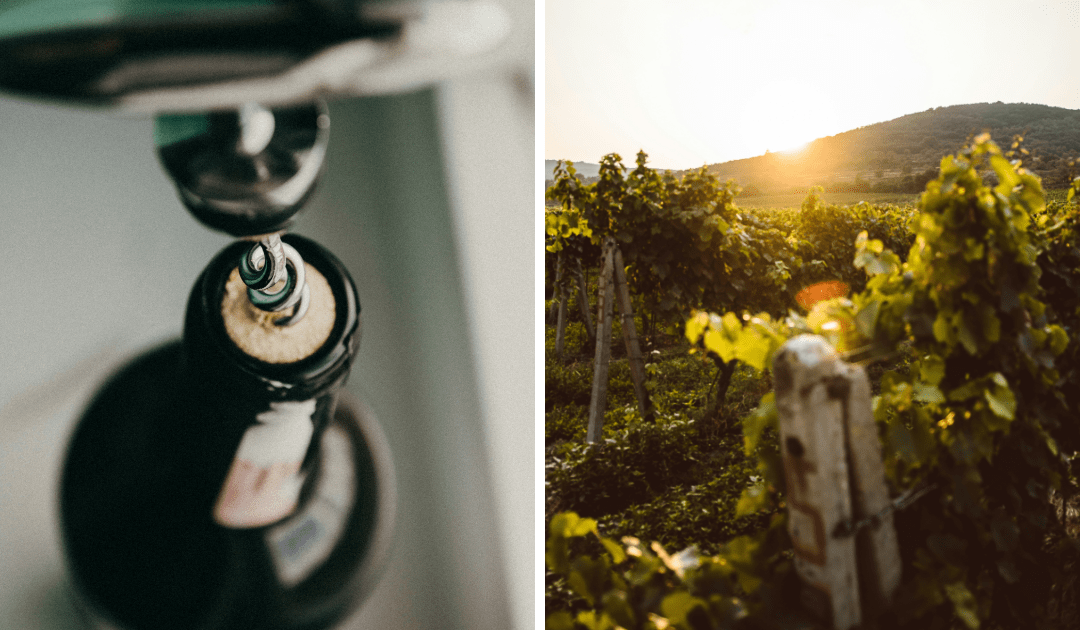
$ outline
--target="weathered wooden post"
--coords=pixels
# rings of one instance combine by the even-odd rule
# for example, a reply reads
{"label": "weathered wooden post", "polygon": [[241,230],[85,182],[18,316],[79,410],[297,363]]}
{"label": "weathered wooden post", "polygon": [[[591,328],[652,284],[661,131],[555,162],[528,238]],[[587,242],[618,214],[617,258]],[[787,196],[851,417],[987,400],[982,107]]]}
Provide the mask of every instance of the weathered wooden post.
{"label": "weathered wooden post", "polygon": [[632,307],[626,278],[623,258],[620,249],[616,246],[614,250],[614,277],[616,292],[618,297],[620,314],[622,318],[621,325],[633,382],[642,420],[651,422],[655,421],[655,414],[645,384],[645,368],[636,333]]}
{"label": "weathered wooden post", "polygon": [[615,240],[608,236],[603,245],[601,272],[599,280],[598,328],[594,368],[594,375],[586,439],[589,443],[599,441],[601,437],[606,405],[606,398],[613,312],[613,299],[614,287],[613,276]]}
{"label": "weathered wooden post", "polygon": [[558,304],[557,311],[555,348],[557,356],[562,357],[565,341],[565,331],[567,320],[567,302],[569,298],[565,280],[564,252],[560,251],[557,256],[557,267],[555,283],[555,293],[554,297]]}
{"label": "weathered wooden post", "polygon": [[563,253],[561,251],[556,254],[556,271],[555,278],[553,282],[552,303],[546,318],[546,323],[551,324],[555,322],[559,302],[560,304],[560,284],[562,275]]}
{"label": "weathered wooden post", "polygon": [[887,606],[900,580],[899,554],[884,474],[876,426],[872,414],[869,383],[862,368],[844,363],[823,338],[803,334],[786,342],[774,360],[774,384],[779,417],[781,449],[787,489],[788,526],[794,549],[795,567],[804,584],[800,603],[836,630],[846,630],[859,625]]}
{"label": "weathered wooden post", "polygon": [[595,343],[595,330],[589,310],[588,303],[587,283],[586,283],[580,259],[574,258],[575,268],[571,271],[579,291],[577,293],[579,307],[581,312],[590,345]]}

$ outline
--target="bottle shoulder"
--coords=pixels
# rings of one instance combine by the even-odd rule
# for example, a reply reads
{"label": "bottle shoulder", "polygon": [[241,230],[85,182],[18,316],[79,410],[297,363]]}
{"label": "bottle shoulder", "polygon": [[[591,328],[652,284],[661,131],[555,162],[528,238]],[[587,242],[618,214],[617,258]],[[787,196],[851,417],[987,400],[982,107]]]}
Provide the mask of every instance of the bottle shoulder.
{"label": "bottle shoulder", "polygon": [[204,461],[194,465],[189,456],[199,451],[199,441],[183,434],[199,427],[199,421],[185,418],[184,387],[178,381],[179,344],[172,343],[137,357],[110,379],[90,405],[74,432],[61,478],[61,526],[68,563],[85,605],[124,629],[185,627],[236,628],[236,619],[261,619],[259,628],[321,627],[345,616],[374,583],[385,559],[393,508],[393,474],[378,425],[345,396],[319,438],[309,495],[295,513],[269,526],[235,531],[216,524],[210,516],[215,492],[198,489],[199,468],[208,464]]}

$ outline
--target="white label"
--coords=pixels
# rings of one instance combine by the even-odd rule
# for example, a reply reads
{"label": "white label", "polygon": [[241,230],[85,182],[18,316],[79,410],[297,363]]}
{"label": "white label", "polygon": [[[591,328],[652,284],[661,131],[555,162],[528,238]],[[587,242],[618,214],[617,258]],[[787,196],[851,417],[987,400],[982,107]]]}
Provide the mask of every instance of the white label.
{"label": "white label", "polygon": [[344,532],[347,519],[353,507],[356,484],[351,443],[347,434],[339,427],[330,425],[321,438],[321,455],[317,484],[312,499],[301,511],[267,531],[266,539],[278,578],[285,587],[292,587],[306,578],[327,559]]}
{"label": "white label", "polygon": [[316,406],[315,400],[270,402],[270,409],[257,415],[257,423],[245,431],[214,509],[214,518],[220,524],[227,527],[242,528],[264,526],[284,518],[295,510],[304,478],[299,469],[310,443],[314,428],[311,418]]}

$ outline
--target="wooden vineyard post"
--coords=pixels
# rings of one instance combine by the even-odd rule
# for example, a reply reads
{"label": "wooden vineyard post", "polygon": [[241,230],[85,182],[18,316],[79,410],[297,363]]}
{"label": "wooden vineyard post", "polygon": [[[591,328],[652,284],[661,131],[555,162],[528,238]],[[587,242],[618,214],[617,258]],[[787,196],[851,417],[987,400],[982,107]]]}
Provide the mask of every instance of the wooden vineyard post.
{"label": "wooden vineyard post", "polygon": [[580,308],[590,344],[595,343],[595,329],[593,326],[591,315],[589,311],[588,302],[587,284],[585,280],[580,259],[575,258],[575,267],[572,272],[578,288],[578,303]]}
{"label": "wooden vineyard post", "polygon": [[560,285],[562,274],[562,270],[563,252],[561,251],[556,254],[556,273],[553,285],[552,299],[552,303],[546,319],[548,323],[555,322],[556,314],[558,308],[560,291]]}
{"label": "wooden vineyard post", "polygon": [[[796,571],[804,584],[799,603],[836,630],[846,630],[859,625],[887,607],[900,580],[899,554],[881,458],[880,448],[871,408],[869,383],[861,367],[845,364],[823,338],[802,334],[786,342],[774,360],[774,380],[787,494],[789,533],[793,543]],[[852,525],[873,515],[878,516],[859,529]]]}
{"label": "wooden vineyard post", "polygon": [[599,280],[598,328],[594,367],[594,375],[586,439],[589,443],[599,441],[601,436],[605,412],[613,312],[613,256],[615,247],[614,240],[608,236],[603,245],[601,272]]}
{"label": "wooden vineyard post", "polygon": [[632,305],[627,284],[623,259],[620,249],[616,246],[614,250],[614,279],[622,320],[622,331],[630,365],[632,379],[642,419],[646,421],[655,421],[654,413],[648,393],[645,387],[645,375],[644,362],[637,339],[636,330],[633,317]]}
{"label": "wooden vineyard post", "polygon": [[877,427],[873,415],[870,384],[865,372],[860,366],[837,362],[848,385],[845,393],[842,387],[838,393],[847,397],[844,415],[848,456],[852,472],[852,501],[856,521],[874,516],[877,523],[859,531],[855,536],[863,616],[875,615],[888,608],[901,579],[901,564],[892,510],[882,513],[891,503],[885,483],[885,473]]}
{"label": "wooden vineyard post", "polygon": [[567,320],[567,310],[568,292],[565,286],[564,254],[560,251],[557,256],[557,266],[554,296],[558,303],[557,312],[555,349],[557,356],[562,357],[565,342],[565,331]]}

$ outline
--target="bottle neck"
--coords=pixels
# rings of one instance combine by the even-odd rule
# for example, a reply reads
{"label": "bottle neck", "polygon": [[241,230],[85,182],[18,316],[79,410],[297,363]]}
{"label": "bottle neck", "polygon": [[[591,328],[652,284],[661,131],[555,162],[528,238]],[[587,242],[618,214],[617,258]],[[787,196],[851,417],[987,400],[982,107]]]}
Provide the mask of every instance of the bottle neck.
{"label": "bottle neck", "polygon": [[316,244],[294,236],[287,238],[308,250],[303,255],[318,276],[325,279],[325,297],[312,300],[308,315],[298,324],[314,324],[329,315],[324,342],[311,349],[308,355],[274,364],[228,329],[252,325],[263,338],[255,346],[274,350],[294,340],[298,330],[274,327],[273,323],[243,320],[259,316],[229,305],[228,283],[245,244],[227,248],[212,261],[194,288],[186,317],[183,344],[184,380],[191,389],[188,396],[198,407],[191,420],[192,457],[208,495],[213,494],[211,514],[218,525],[233,528],[256,528],[274,524],[302,507],[318,467],[320,438],[335,410],[338,390],[346,380],[359,337],[359,308],[351,282],[338,263]]}

